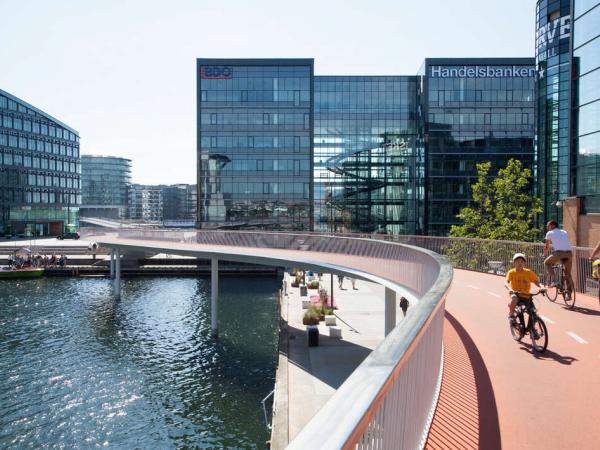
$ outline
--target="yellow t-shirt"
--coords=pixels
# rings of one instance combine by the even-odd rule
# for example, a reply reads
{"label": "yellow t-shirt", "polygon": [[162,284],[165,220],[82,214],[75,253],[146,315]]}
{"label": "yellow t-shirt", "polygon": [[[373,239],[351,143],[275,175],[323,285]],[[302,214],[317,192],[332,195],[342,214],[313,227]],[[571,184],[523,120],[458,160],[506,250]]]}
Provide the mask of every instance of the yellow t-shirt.
{"label": "yellow t-shirt", "polygon": [[539,280],[538,276],[532,271],[528,269],[523,269],[522,271],[518,271],[513,268],[508,273],[506,279],[512,290],[521,293],[529,294],[531,289],[531,283]]}

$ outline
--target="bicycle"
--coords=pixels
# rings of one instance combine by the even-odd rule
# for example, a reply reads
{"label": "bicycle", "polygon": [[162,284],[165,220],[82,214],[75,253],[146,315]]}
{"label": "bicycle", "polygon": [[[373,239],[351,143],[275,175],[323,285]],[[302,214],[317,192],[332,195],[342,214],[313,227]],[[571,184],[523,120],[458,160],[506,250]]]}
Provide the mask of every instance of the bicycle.
{"label": "bicycle", "polygon": [[[529,333],[533,350],[541,354],[546,350],[548,343],[548,335],[546,326],[542,319],[538,316],[537,311],[533,302],[533,297],[540,294],[544,295],[544,291],[541,290],[536,293],[524,295],[517,292],[514,292],[519,298],[515,311],[516,315],[515,319],[510,321],[510,329],[513,339],[520,342],[525,335]],[[525,313],[528,313],[528,320],[525,324]]]}
{"label": "bicycle", "polygon": [[[559,293],[562,295],[565,305],[571,310],[575,305],[576,293],[571,280],[570,284],[566,274],[564,264],[560,263],[553,266],[554,271],[556,278],[555,282],[546,286],[547,291],[546,296],[551,302],[555,302],[558,297]],[[562,258],[561,262],[565,262],[566,260]]]}

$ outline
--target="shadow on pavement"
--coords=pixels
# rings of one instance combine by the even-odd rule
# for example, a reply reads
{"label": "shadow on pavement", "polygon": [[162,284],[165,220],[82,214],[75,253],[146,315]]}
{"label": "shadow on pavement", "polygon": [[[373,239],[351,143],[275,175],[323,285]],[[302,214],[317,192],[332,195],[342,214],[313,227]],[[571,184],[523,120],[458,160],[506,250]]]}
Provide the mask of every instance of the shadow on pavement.
{"label": "shadow on pavement", "polygon": [[521,350],[525,351],[533,355],[536,359],[545,360],[553,360],[561,364],[566,365],[570,365],[574,362],[579,360],[578,359],[570,356],[564,356],[557,353],[551,350],[547,349],[542,353],[534,351],[532,345],[525,342],[520,342],[521,346]]}
{"label": "shadow on pavement", "polygon": [[600,311],[592,309],[585,307],[575,305],[572,309],[569,308],[565,306],[563,308],[574,312],[585,314],[585,315],[600,316]]}
{"label": "shadow on pavement", "polygon": [[315,347],[308,347],[306,330],[297,328],[288,324],[288,352],[287,356],[289,363],[295,365],[336,390],[372,351],[372,349],[340,339],[332,338],[323,334],[319,334],[319,345]]}
{"label": "shadow on pavement", "polygon": [[441,394],[427,442],[426,449],[459,448],[476,448],[490,450],[501,450],[501,439],[496,401],[490,377],[484,361],[476,345],[468,333],[454,317],[446,311],[445,316],[446,321],[444,335],[444,370]]}

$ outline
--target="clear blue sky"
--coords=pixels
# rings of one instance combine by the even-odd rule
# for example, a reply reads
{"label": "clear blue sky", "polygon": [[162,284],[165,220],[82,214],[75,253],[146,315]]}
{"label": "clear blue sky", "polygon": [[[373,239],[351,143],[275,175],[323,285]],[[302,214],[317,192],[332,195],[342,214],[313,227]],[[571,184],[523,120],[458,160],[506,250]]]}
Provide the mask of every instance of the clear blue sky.
{"label": "clear blue sky", "polygon": [[143,183],[194,183],[196,179],[196,99],[195,58],[200,57],[315,57],[315,74],[415,74],[425,57],[514,57],[533,56],[535,0],[358,0],[332,1],[186,0],[157,1],[0,0],[0,88],[42,109],[80,132],[82,153],[122,156],[133,160],[133,181]]}

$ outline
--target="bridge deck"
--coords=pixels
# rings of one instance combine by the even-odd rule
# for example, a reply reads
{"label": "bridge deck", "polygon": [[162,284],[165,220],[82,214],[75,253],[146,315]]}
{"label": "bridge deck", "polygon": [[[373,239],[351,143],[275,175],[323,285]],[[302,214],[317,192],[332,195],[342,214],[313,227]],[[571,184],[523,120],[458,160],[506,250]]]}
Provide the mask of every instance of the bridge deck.
{"label": "bridge deck", "polygon": [[460,270],[456,270],[452,287],[446,303],[444,378],[438,406],[427,444],[428,449],[454,448],[519,449],[599,448],[600,428],[597,423],[600,399],[600,309],[597,299],[578,294],[574,310],[566,309],[559,298],[554,304],[543,298],[536,304],[548,327],[549,345],[545,353],[539,355],[533,354],[527,335],[520,344],[511,339],[507,319],[507,296],[502,277]]}

